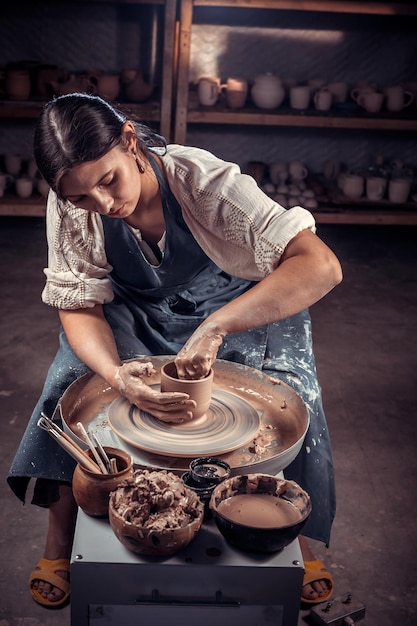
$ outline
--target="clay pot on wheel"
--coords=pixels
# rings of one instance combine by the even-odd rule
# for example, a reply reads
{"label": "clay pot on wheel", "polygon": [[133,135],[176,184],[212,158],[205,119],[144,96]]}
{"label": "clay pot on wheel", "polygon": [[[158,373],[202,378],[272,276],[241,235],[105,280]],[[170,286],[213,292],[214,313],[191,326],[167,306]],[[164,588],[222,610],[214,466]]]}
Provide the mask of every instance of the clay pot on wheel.
{"label": "clay pot on wheel", "polygon": [[207,412],[210,406],[214,374],[212,368],[206,377],[202,379],[179,379],[174,361],[164,364],[161,368],[161,392],[178,392],[187,393],[190,399],[196,401],[196,406],[192,411],[193,419],[195,420],[204,416]]}
{"label": "clay pot on wheel", "polygon": [[[111,474],[96,474],[78,465],[74,471],[72,487],[74,498],[79,507],[87,514],[93,517],[108,517],[109,499],[110,492],[117,488],[120,483],[125,479],[130,478],[133,474],[133,464],[131,456],[126,452],[122,450],[110,447],[103,447],[109,458],[115,458],[119,472]],[[94,458],[89,450],[89,457]]]}

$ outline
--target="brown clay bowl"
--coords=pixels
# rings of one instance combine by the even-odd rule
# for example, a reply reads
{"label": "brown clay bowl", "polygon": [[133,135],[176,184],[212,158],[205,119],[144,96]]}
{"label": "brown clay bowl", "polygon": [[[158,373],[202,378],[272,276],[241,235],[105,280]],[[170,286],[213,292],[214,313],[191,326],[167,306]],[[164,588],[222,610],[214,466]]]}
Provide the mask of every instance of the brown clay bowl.
{"label": "brown clay bowl", "polygon": [[[133,478],[126,481],[110,495],[109,512],[109,519],[110,525],[117,538],[127,549],[138,554],[154,556],[166,556],[174,554],[186,547],[194,538],[201,527],[204,516],[204,505],[195,493],[185,485],[181,478],[164,470],[157,472],[145,470],[139,470],[134,473]],[[181,507],[184,512],[186,521],[180,526],[174,527],[147,527],[147,522],[140,518],[129,514],[129,507],[138,505],[138,499],[141,507],[147,508],[152,512],[155,508],[155,500],[164,500],[165,494],[163,489],[155,499],[155,493],[148,493],[148,500],[143,490],[138,497],[138,492],[134,487],[135,480],[141,473],[146,475],[155,474],[166,474],[168,482],[174,485],[173,489],[180,493]],[[119,507],[122,496],[127,506]],[[169,484],[166,491],[170,491]]]}
{"label": "brown clay bowl", "polygon": [[281,551],[297,537],[305,524],[312,510],[310,497],[297,483],[266,474],[249,474],[235,476],[224,481],[215,487],[210,500],[210,510],[218,528],[228,543],[246,552],[269,553]]}

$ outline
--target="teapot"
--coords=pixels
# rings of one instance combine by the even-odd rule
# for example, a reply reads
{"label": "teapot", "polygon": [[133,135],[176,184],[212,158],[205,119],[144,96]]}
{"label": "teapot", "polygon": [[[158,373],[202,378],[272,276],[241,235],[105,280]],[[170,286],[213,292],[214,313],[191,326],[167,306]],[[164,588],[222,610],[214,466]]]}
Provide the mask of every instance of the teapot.
{"label": "teapot", "polygon": [[280,78],[271,73],[266,73],[257,76],[254,80],[254,85],[252,86],[251,93],[252,98],[256,106],[265,109],[273,109],[279,107],[283,102],[285,95],[285,90]]}

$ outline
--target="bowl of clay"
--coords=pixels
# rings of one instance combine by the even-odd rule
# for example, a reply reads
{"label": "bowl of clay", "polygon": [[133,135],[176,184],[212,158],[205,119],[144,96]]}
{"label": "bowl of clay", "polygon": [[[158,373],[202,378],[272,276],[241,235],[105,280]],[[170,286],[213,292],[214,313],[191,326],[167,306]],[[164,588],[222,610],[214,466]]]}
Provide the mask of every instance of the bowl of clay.
{"label": "bowl of clay", "polygon": [[270,475],[258,473],[234,476],[216,486],[211,496],[209,507],[217,527],[228,543],[246,552],[269,553],[280,552],[297,537],[305,524],[312,510],[310,497],[297,483]]}
{"label": "bowl of clay", "polygon": [[177,553],[190,543],[201,528],[204,515],[204,505],[193,490],[188,488],[180,477],[166,470],[148,470],[144,469],[135,471],[132,477],[125,480],[110,494],[109,507],[109,519],[110,525],[117,538],[127,549],[138,554],[154,556],[165,556]]}

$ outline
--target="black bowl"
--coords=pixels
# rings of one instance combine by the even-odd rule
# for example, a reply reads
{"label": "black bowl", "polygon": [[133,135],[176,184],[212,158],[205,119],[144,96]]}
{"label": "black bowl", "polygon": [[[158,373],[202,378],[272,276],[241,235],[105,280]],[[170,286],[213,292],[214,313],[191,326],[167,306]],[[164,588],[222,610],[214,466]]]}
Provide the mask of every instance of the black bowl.
{"label": "black bowl", "polygon": [[197,483],[206,486],[210,486],[219,484],[222,481],[230,477],[231,470],[230,465],[221,459],[214,457],[203,457],[201,458],[197,458],[190,462],[189,469],[192,479]]}
{"label": "black bowl", "polygon": [[[246,552],[271,553],[281,551],[298,536],[306,522],[312,510],[310,497],[297,483],[265,474],[247,474],[233,477],[224,481],[215,487],[211,497],[209,506],[213,517],[219,530],[228,543]],[[270,496],[279,499],[275,502],[268,499],[251,498],[252,503],[248,499],[255,494]],[[237,496],[245,496],[234,502],[242,505],[237,507],[230,501]],[[247,504],[254,504],[252,511],[248,512]],[[234,507],[233,515],[230,506]],[[276,514],[278,520],[274,521]]]}

